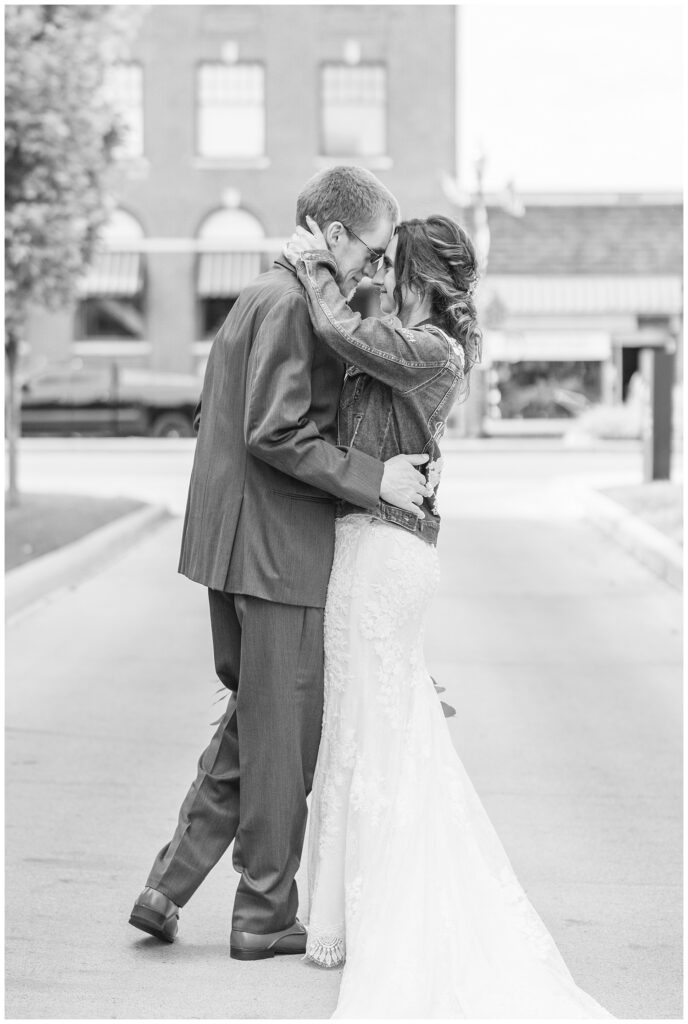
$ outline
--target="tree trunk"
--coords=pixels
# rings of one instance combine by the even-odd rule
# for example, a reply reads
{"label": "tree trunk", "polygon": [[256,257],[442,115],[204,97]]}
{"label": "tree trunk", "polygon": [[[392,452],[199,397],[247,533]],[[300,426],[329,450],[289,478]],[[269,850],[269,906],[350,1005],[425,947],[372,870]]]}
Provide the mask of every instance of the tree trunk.
{"label": "tree trunk", "polygon": [[18,507],[19,501],[18,474],[17,468],[18,458],[18,441],[20,434],[20,422],[21,410],[17,382],[17,369],[19,341],[17,332],[15,328],[9,328],[6,337],[6,363],[8,384],[6,424],[8,447],[8,476],[7,503],[10,508]]}

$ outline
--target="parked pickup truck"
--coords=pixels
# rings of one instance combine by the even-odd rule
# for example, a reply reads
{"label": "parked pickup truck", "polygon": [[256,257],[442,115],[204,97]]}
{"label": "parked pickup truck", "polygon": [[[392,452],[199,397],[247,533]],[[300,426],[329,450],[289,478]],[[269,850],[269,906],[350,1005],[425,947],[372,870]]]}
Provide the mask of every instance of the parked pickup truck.
{"label": "parked pickup truck", "polygon": [[103,367],[85,368],[79,365],[59,366],[26,377],[21,386],[21,407],[22,435],[146,435],[156,437],[193,437],[193,416],[201,391],[201,381],[192,375],[124,368],[111,364]]}

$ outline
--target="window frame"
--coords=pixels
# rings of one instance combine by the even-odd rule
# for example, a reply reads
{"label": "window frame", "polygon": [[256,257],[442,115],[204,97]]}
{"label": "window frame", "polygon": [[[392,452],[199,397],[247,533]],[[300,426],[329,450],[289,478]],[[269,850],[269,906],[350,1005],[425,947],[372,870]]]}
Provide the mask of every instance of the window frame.
{"label": "window frame", "polygon": [[[231,63],[221,60],[202,59],[195,63],[194,94],[194,158],[196,166],[215,166],[220,165],[267,166],[268,140],[268,80],[265,61],[250,59],[239,60]],[[204,67],[219,67],[229,71],[238,67],[258,67],[262,74],[262,102],[260,106],[263,121],[262,126],[263,143],[262,152],[250,155],[240,154],[207,155],[201,150],[201,72]]]}
{"label": "window frame", "polygon": [[[241,289],[233,295],[201,296],[198,291],[198,262],[203,258],[204,250],[199,248],[194,274],[195,336],[199,345],[210,345],[217,331],[205,327],[208,303],[217,302],[225,302],[224,320],[239,296]],[[241,205],[235,208],[215,207],[204,215],[196,230],[194,237],[201,243],[205,240],[211,240],[215,237],[213,233],[207,234],[208,227],[218,216],[235,213],[246,215],[262,233],[254,235],[257,241],[266,238],[263,218],[258,216],[254,208]],[[260,249],[260,268],[258,272],[263,273],[267,268],[266,252]],[[236,251],[240,253],[244,250],[233,250],[230,245],[228,250],[217,249],[219,253]]]}
{"label": "window frame", "polygon": [[[134,296],[110,295],[105,296],[97,294],[83,297],[76,304],[74,323],[73,340],[78,343],[89,342],[95,344],[115,342],[119,344],[134,345],[139,344],[147,338],[147,311],[145,277],[145,272],[141,288]],[[101,333],[87,330],[92,324],[92,319],[96,314],[95,310],[96,304],[106,299],[123,302],[131,307],[141,320],[141,329],[139,335],[133,335],[109,333]]]}
{"label": "window frame", "polygon": [[[343,159],[374,163],[387,161],[389,151],[389,97],[388,64],[383,60],[365,60],[353,65],[341,60],[322,60],[317,68],[317,92],[319,101],[318,148],[318,158],[319,162]],[[326,145],[326,126],[324,92],[324,73],[327,68],[346,68],[354,71],[358,69],[373,68],[381,69],[384,73],[384,92],[382,126],[384,136],[382,140],[383,144],[379,152],[366,154],[351,152],[328,152]]]}
{"label": "window frame", "polygon": [[[121,60],[113,62],[112,69],[122,67],[135,69],[139,72],[140,94],[140,107],[141,129],[140,135],[141,141],[140,150],[134,153],[118,151],[120,147],[116,147],[113,155],[117,161],[135,161],[145,158],[146,150],[146,125],[147,121],[145,111],[145,93],[146,89],[145,78],[145,66],[142,60]],[[115,105],[116,112],[121,116],[120,112]]]}
{"label": "window frame", "polygon": [[[121,293],[105,294],[98,292],[84,294],[78,293],[72,316],[72,347],[75,354],[103,353],[110,348],[117,354],[141,352],[150,348],[148,340],[149,322],[149,269],[141,244],[147,236],[145,227],[140,218],[127,205],[117,204],[104,228],[105,243],[104,250],[105,254],[120,252],[138,253],[140,261],[140,288],[132,295],[125,295]],[[87,303],[104,298],[131,300],[134,309],[141,319],[141,334],[136,336],[88,333],[86,329],[88,318]],[[124,215],[124,225],[131,228],[131,236],[120,234],[113,239],[108,232],[112,221],[120,215]],[[114,241],[120,243],[110,250],[108,243]],[[126,247],[131,240],[131,248]]]}

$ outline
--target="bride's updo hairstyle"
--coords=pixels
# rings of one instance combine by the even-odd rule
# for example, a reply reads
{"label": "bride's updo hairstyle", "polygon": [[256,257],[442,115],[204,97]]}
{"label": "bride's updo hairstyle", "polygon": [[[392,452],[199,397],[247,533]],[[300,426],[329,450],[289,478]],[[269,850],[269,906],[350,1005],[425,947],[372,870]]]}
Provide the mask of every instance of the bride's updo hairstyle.
{"label": "bride's updo hairstyle", "polygon": [[466,232],[450,218],[440,215],[435,215],[425,219],[413,219],[402,222],[398,228],[398,240],[395,261],[395,274],[396,282],[394,294],[398,310],[402,309],[404,287],[409,288],[423,299],[430,297],[432,321],[460,344],[465,354],[464,383],[461,389],[463,397],[467,394],[470,370],[481,358],[482,333],[477,321],[477,314],[473,295],[479,276],[477,257],[472,243]]}

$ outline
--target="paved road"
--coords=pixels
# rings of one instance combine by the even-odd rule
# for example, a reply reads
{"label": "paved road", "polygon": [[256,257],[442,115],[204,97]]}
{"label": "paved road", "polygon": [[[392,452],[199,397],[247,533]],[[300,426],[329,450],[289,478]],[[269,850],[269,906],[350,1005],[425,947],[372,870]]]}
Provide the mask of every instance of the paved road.
{"label": "paved road", "polygon": [[[577,519],[576,492],[564,474],[508,477],[444,482],[443,580],[427,640],[428,665],[458,712],[447,726],[526,889],[553,933],[578,982],[621,1018],[680,1018],[680,690],[680,596]],[[155,852],[170,835],[181,799],[221,705],[216,706],[204,591],[175,574],[180,525],[177,518],[92,580],[10,623],[7,633],[7,1016],[22,1018],[323,1018],[334,1008],[339,977],[288,957],[261,964],[238,964],[227,957],[230,910],[236,877],[226,857],[183,912],[180,942],[163,947],[126,926],[126,918]]]}
{"label": "paved road", "polygon": [[[189,475],[193,458],[194,441],[135,439],[47,439],[22,439],[20,453],[20,486],[24,491],[80,493],[133,496],[149,502],[166,504],[175,514],[183,514]],[[593,485],[636,483],[642,481],[642,455],[639,443],[629,442],[603,444],[599,449],[583,450],[567,447],[557,439],[489,439],[473,441],[447,441],[443,443],[446,465],[442,489],[442,515],[452,514],[452,494],[462,498],[457,510],[462,512],[465,493],[456,490],[472,480],[480,485],[480,501],[484,487],[500,486],[499,481],[522,481],[527,491],[531,482],[558,479],[564,482],[573,480]],[[681,460],[678,452],[674,459],[674,479],[680,479]]]}

